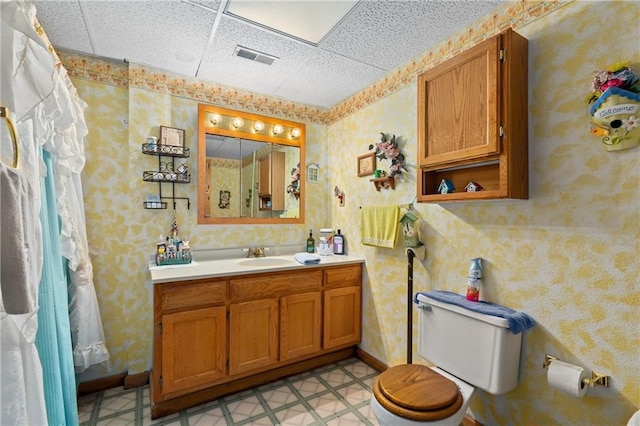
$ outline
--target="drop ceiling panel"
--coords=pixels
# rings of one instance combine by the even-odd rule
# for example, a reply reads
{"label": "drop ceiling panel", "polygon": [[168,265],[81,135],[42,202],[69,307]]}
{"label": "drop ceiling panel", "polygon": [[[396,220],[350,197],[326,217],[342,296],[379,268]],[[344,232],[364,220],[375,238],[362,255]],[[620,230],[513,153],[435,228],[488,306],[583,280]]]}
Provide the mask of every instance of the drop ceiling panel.
{"label": "drop ceiling panel", "polygon": [[[55,48],[150,66],[173,74],[196,78],[213,83],[320,107],[330,108],[454,34],[485,16],[489,16],[506,2],[491,0],[361,0],[346,13],[346,3],[338,15],[348,13],[333,27],[335,19],[324,22],[342,0],[308,0],[302,1],[266,0],[36,0],[37,17]],[[262,6],[277,2],[297,11],[313,8],[307,17],[288,17],[275,13],[277,19],[270,24],[279,26],[280,30],[271,30],[223,13],[224,6],[239,2]],[[281,31],[296,32],[287,25],[305,22],[310,17],[312,23],[302,26],[316,30],[326,25],[318,34],[301,36],[312,38],[332,28],[317,46],[284,35]],[[233,56],[237,45],[279,58],[271,66]]]}
{"label": "drop ceiling panel", "polygon": [[278,93],[284,98],[307,104],[328,108],[369,85],[383,76],[386,72],[378,68],[332,53],[317,49],[307,59],[298,70],[278,88]]}
{"label": "drop ceiling panel", "polygon": [[502,2],[478,1],[365,1],[359,3],[357,7],[340,26],[323,41],[320,47],[363,62],[389,70],[393,69],[415,57],[431,46],[447,38],[450,34],[463,28],[477,19],[496,9]]}
{"label": "drop ceiling panel", "polygon": [[[294,73],[300,64],[315,48],[307,44],[284,37],[232,18],[223,16],[209,51],[203,59],[198,78],[211,81],[215,81],[221,84],[252,91],[256,93],[279,96],[276,92],[277,87]],[[233,55],[237,45],[256,51],[279,58],[272,65],[268,65],[243,58]]]}
{"label": "drop ceiling panel", "polygon": [[87,28],[84,22],[80,6],[77,1],[42,1],[36,3],[36,15],[53,45],[60,49],[95,54],[91,45]]}
{"label": "drop ceiling panel", "polygon": [[341,21],[357,2],[357,0],[325,1],[254,1],[230,0],[225,11],[247,20],[306,41],[316,44],[336,25]]}
{"label": "drop ceiling panel", "polygon": [[182,75],[195,75],[199,61],[204,51],[214,18],[216,13],[191,4],[173,1],[152,2],[148,1],[89,1],[85,6],[95,40],[96,54],[107,58],[126,59],[135,63],[147,65],[164,70],[169,70]]}
{"label": "drop ceiling panel", "polygon": [[221,2],[220,0],[183,0],[183,1],[191,3],[200,5],[215,11],[219,10],[219,9]]}

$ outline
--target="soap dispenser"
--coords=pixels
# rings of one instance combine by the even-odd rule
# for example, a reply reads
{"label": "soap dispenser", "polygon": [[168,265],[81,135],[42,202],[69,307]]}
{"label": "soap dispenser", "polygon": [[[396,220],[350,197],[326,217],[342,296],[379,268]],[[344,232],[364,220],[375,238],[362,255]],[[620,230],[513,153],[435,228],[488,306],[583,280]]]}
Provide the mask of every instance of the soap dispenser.
{"label": "soap dispenser", "polygon": [[480,289],[482,273],[481,257],[472,259],[468,274],[468,282],[466,296],[468,300],[476,302],[479,301]]}
{"label": "soap dispenser", "polygon": [[314,253],[315,251],[315,238],[314,240],[312,233],[312,229],[311,231],[310,229],[309,236],[306,241],[306,252],[309,253]]}

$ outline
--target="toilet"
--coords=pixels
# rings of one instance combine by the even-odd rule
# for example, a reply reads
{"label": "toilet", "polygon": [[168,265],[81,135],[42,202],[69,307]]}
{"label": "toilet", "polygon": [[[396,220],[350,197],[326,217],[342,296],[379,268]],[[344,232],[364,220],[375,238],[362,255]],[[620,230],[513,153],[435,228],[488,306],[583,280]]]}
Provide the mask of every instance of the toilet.
{"label": "toilet", "polygon": [[504,394],[517,387],[522,333],[513,334],[506,319],[476,312],[454,305],[432,299],[424,294],[417,294],[419,314],[418,355],[436,365],[434,367],[412,364],[394,366],[381,373],[374,381],[371,401],[372,411],[380,424],[389,426],[434,425],[460,425],[465,415],[476,387],[494,395]]}

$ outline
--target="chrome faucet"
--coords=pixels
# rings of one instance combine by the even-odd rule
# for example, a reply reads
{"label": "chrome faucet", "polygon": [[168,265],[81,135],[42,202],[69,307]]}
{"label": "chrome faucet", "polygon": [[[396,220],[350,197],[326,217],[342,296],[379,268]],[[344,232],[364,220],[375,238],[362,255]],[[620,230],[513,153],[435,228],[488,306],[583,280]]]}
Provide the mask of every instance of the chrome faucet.
{"label": "chrome faucet", "polygon": [[248,248],[248,253],[247,257],[249,258],[254,257],[264,257],[265,255],[265,248],[263,247],[252,247]]}

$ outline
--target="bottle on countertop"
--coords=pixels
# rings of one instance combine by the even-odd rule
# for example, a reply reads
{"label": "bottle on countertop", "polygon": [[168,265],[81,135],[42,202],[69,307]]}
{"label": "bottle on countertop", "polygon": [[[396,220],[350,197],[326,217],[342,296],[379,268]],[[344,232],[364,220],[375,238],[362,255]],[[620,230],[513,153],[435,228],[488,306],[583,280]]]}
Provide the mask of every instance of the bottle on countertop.
{"label": "bottle on countertop", "polygon": [[306,241],[306,252],[309,253],[314,253],[315,251],[315,241],[312,234],[312,230],[310,230],[309,235],[309,236]]}
{"label": "bottle on countertop", "polygon": [[482,272],[481,258],[473,258],[470,266],[468,274],[468,283],[466,297],[468,300],[477,302],[479,301]]}
{"label": "bottle on countertop", "polygon": [[343,233],[342,235],[340,229],[338,229],[336,235],[334,235],[333,240],[333,251],[335,255],[344,255],[345,253],[345,241]]}

